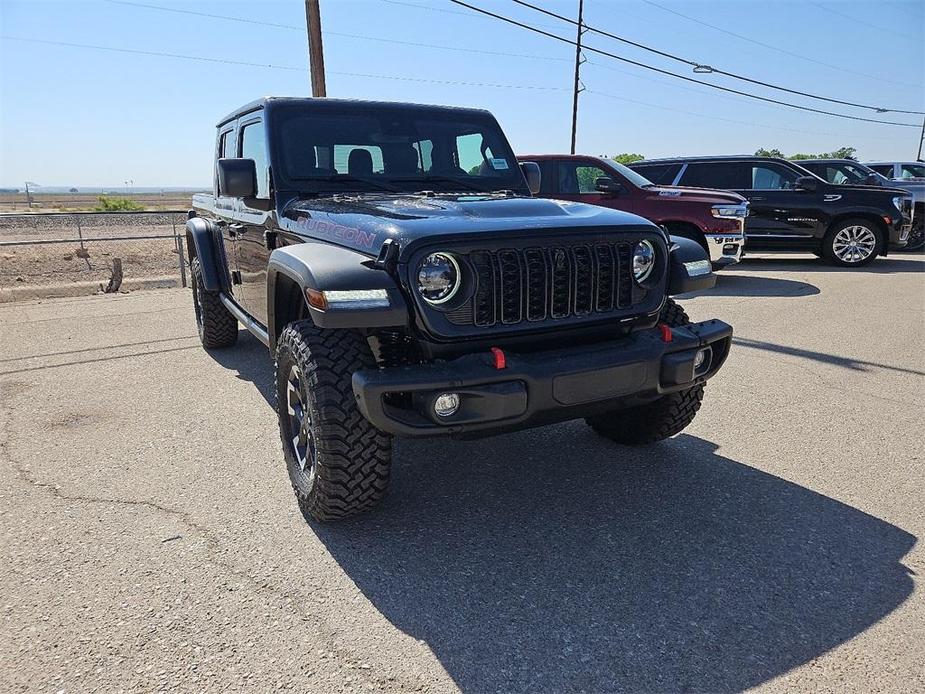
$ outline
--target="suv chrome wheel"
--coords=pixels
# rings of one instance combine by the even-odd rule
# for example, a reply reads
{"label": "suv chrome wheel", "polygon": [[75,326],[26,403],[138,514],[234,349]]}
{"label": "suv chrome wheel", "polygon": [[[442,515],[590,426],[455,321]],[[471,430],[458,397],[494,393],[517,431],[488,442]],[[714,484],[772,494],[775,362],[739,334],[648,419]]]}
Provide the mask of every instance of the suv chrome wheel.
{"label": "suv chrome wheel", "polygon": [[853,264],[865,261],[874,253],[877,245],[877,237],[870,228],[860,225],[852,225],[842,228],[835,236],[832,243],[832,250],[838,259],[845,263]]}
{"label": "suv chrome wheel", "polygon": [[293,365],[290,369],[287,379],[287,412],[289,419],[289,431],[292,437],[290,442],[293,454],[298,464],[300,472],[307,476],[307,480],[310,486],[315,470],[316,456],[317,452],[312,427],[312,421],[309,407],[305,400],[302,388],[302,375],[297,365]]}

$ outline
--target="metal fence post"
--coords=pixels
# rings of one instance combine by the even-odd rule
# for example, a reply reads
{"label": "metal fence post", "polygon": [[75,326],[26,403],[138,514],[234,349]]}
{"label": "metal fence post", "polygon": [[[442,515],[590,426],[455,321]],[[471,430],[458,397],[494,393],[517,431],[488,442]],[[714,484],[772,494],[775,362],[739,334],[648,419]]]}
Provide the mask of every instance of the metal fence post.
{"label": "metal fence post", "polygon": [[82,230],[80,220],[80,215],[76,216],[77,232],[78,230],[79,243],[81,250],[85,250],[82,234]]}
{"label": "metal fence post", "polygon": [[181,285],[183,288],[187,287],[187,282],[185,262],[184,243],[183,237],[175,233],[175,237],[178,250],[179,265],[181,280]]}

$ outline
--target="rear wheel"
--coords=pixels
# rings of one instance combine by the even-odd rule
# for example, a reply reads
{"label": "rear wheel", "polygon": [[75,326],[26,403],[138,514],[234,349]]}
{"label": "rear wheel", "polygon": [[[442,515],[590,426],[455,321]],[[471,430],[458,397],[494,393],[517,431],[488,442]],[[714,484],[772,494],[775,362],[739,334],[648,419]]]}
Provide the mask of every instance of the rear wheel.
{"label": "rear wheel", "polygon": [[303,513],[322,521],[348,517],[370,509],[380,502],[387,490],[391,459],[391,438],[371,425],[360,413],[352,389],[352,374],[361,368],[375,368],[375,361],[365,338],[359,333],[347,330],[320,330],[308,319],[289,324],[280,335],[276,351],[276,389],[280,436],[289,475],[297,501]]}
{"label": "rear wheel", "polygon": [[883,232],[878,225],[865,219],[856,218],[837,222],[826,235],[823,241],[822,251],[827,260],[837,265],[845,267],[858,267],[872,262],[883,249]]}
{"label": "rear wheel", "polygon": [[[654,443],[679,433],[691,423],[702,403],[704,388],[702,384],[685,390],[665,395],[650,403],[636,407],[612,411],[590,417],[585,420],[596,433],[617,443],[634,445]],[[690,320],[683,308],[672,299],[668,299],[660,317],[660,321],[674,327],[686,325]]]}
{"label": "rear wheel", "polygon": [[238,321],[225,307],[222,303],[217,292],[208,292],[203,288],[201,263],[198,257],[193,259],[190,266],[191,284],[197,328],[203,346],[207,348],[220,348],[232,346],[236,343],[238,336]]}

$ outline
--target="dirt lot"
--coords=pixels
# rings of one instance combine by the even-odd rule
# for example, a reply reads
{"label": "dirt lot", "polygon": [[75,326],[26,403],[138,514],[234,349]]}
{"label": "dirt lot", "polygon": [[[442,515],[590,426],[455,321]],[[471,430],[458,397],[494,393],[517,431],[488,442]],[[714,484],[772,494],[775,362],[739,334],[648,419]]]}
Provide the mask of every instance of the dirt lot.
{"label": "dirt lot", "polygon": [[[0,242],[70,239],[69,243],[40,245],[0,246],[0,289],[58,285],[63,287],[77,283],[88,283],[88,294],[96,284],[109,282],[115,258],[121,259],[123,275],[127,279],[179,277],[180,273],[176,242],[173,238],[145,239],[140,237],[155,236],[171,237],[178,232],[182,234],[186,218],[184,214],[165,214],[59,215],[54,216],[14,215],[0,216]],[[106,237],[130,237],[123,241],[98,241]]]}
{"label": "dirt lot", "polygon": [[[55,193],[33,193],[33,206],[28,206],[25,193],[0,193],[0,213],[17,213],[92,210],[99,206],[100,190],[90,192],[73,194]],[[162,194],[132,194],[116,193],[105,196],[111,198],[128,198],[142,206],[147,210],[181,210],[190,208],[192,192],[166,192]]]}
{"label": "dirt lot", "polygon": [[581,421],[479,441],[402,441],[396,447],[393,487],[383,507],[367,516],[333,525],[308,524],[297,511],[281,458],[270,387],[273,369],[263,346],[245,334],[234,350],[207,353],[198,346],[188,290],[167,290],[0,306],[0,691],[231,690],[549,692],[580,691],[925,691],[925,602],[922,595],[925,472],[922,438],[925,389],[925,256],[896,255],[859,271],[837,271],[811,258],[747,262],[723,273],[717,290],[684,302],[694,318],[720,317],[735,325],[736,339],[726,368],[708,387],[704,407],[685,434],[649,448],[626,448],[598,439]]}

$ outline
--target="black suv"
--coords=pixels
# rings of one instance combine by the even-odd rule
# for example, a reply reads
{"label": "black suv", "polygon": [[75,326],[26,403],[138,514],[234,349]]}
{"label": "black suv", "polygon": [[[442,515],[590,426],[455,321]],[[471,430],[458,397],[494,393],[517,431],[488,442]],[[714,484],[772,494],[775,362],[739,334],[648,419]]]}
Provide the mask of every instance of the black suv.
{"label": "black suv", "polygon": [[784,159],[746,156],[724,156],[645,160],[630,166],[655,183],[686,186],[719,188],[738,192],[750,202],[750,212],[746,222],[746,251],[810,251],[840,266],[862,266],[890,250],[904,248],[912,223],[912,198],[908,194],[875,186],[834,186],[795,164]]}
{"label": "black suv", "polygon": [[353,101],[270,98],[241,107],[218,123],[214,193],[196,196],[187,227],[196,322],[205,348],[229,347],[237,341],[239,321],[270,349],[276,364],[275,386],[280,435],[291,481],[302,510],[318,519],[340,518],[372,507],[385,493],[389,474],[392,436],[480,436],[581,417],[598,433],[620,443],[648,443],[673,435],[689,424],[702,403],[704,383],[722,367],[731,343],[731,327],[717,320],[693,323],[669,295],[711,287],[715,281],[706,252],[695,241],[669,238],[662,229],[641,217],[596,206],[531,198],[540,183],[536,164],[519,166],[495,118],[481,110]]}

